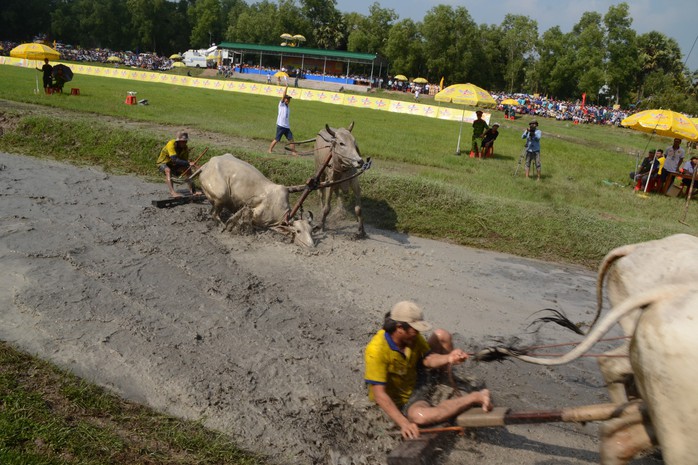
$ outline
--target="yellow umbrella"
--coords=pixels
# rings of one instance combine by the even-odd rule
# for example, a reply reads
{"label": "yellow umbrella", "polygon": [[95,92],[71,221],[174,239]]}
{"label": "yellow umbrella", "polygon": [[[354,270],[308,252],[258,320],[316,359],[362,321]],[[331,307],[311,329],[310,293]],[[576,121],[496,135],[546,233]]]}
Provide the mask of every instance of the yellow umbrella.
{"label": "yellow umbrella", "polygon": [[169,58],[172,60],[182,60],[183,58],[182,56],[176,53],[174,54],[172,54]]}
{"label": "yellow umbrella", "polygon": [[285,72],[281,71],[277,71],[273,76],[273,77],[280,78],[287,78],[290,76]]}
{"label": "yellow umbrella", "polygon": [[[53,60],[58,60],[60,56],[59,52],[43,44],[37,43],[25,43],[13,48],[10,52],[10,57],[19,58],[38,61],[46,59]],[[39,93],[38,77],[38,73],[36,76],[36,84],[35,93]]]}
{"label": "yellow umbrella", "polygon": [[297,41],[302,42],[306,41],[306,39],[303,35],[299,34],[295,34],[297,35],[292,36],[292,40],[293,40]]}
{"label": "yellow umbrella", "polygon": [[669,110],[647,110],[639,112],[626,118],[621,121],[621,125],[636,130],[647,133],[655,134],[666,137],[684,139],[692,141],[698,141],[698,129],[688,117],[680,113]]}
{"label": "yellow umbrella", "polygon": [[401,81],[406,81],[409,79],[406,76],[402,75],[396,75],[394,78]]}
{"label": "yellow umbrella", "polygon": [[[454,84],[442,90],[435,95],[435,100],[441,102],[449,102],[466,105],[475,106],[496,106],[496,102],[492,96],[485,90],[471,83],[464,84]],[[460,144],[465,108],[464,106],[460,124],[456,155],[460,154]]]}
{"label": "yellow umbrella", "polygon": [[293,36],[291,34],[287,33],[284,33],[280,35],[280,38],[287,40],[289,40],[293,39]]}
{"label": "yellow umbrella", "polygon": [[110,56],[107,58],[107,62],[115,63],[119,63],[123,60],[120,57],[116,56]]}
{"label": "yellow umbrella", "polygon": [[428,83],[428,80],[424,78],[420,77],[413,79],[414,84],[415,83],[420,84],[424,84]]}
{"label": "yellow umbrella", "polygon": [[435,100],[442,102],[449,102],[474,106],[496,106],[496,102],[492,96],[485,90],[471,83],[464,84],[455,84],[448,87],[439,92],[435,96]]}
{"label": "yellow umbrella", "polygon": [[183,62],[179,61],[177,61],[172,64],[172,67],[186,67],[186,66]]}
{"label": "yellow umbrella", "polygon": [[503,105],[513,105],[518,106],[519,104],[520,103],[516,100],[511,98],[509,98],[502,100],[500,103]]}
{"label": "yellow umbrella", "polygon": [[25,43],[13,48],[10,52],[11,57],[33,60],[42,60],[46,59],[53,60],[58,60],[60,56],[59,52],[43,44],[37,43]]}

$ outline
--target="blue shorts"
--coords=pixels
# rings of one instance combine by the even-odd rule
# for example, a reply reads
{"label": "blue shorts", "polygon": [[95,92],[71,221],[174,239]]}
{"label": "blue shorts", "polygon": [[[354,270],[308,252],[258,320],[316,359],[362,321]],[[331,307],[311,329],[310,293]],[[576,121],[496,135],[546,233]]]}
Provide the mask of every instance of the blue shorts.
{"label": "blue shorts", "polygon": [[178,175],[186,170],[190,166],[188,161],[182,159],[176,158],[167,163],[164,163],[157,166],[160,172],[164,173],[166,168],[170,168],[171,173]]}
{"label": "blue shorts", "polygon": [[290,129],[285,127],[279,126],[277,125],[276,135],[275,139],[277,142],[281,140],[282,136],[285,136],[289,141],[293,141],[293,135]]}

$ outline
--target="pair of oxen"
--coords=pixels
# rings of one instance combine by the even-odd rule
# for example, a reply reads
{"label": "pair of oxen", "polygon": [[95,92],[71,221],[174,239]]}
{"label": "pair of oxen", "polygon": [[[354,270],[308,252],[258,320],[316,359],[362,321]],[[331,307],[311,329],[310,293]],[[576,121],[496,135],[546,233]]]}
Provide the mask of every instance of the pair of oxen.
{"label": "pair of oxen", "polygon": [[[305,217],[292,215],[288,194],[295,188],[274,183],[253,166],[229,154],[213,157],[191,176],[198,176],[204,193],[212,205],[211,215],[222,223],[221,214],[225,208],[234,214],[225,221],[226,226],[243,221],[243,217],[257,228],[268,228],[292,236],[295,244],[312,248],[316,244],[312,235],[312,212]],[[355,213],[359,224],[357,236],[365,236],[361,210],[360,189],[357,172],[365,165],[352,132],[353,123],[347,128],[332,129],[328,125],[318,133],[315,141],[314,152],[317,175],[309,180],[304,189],[320,189],[323,213],[320,228],[325,229],[326,220],[331,208],[332,195],[340,189],[347,191],[350,186],[355,196]]]}
{"label": "pair of oxen", "polygon": [[[599,358],[599,365],[613,403],[618,405],[600,427],[602,465],[624,465],[640,454],[659,446],[664,460],[668,465],[693,465],[698,463],[698,311],[698,237],[679,233],[663,239],[620,247],[609,252],[600,265],[597,281],[597,312],[586,338],[563,357],[545,359],[526,355],[524,351],[501,347],[489,348],[478,354],[482,360],[497,359],[501,356],[514,357],[526,362],[543,365],[558,365],[571,362],[585,353],[618,323],[628,338],[622,345]],[[600,320],[605,281],[612,309]],[[565,326],[574,326],[567,320]]]}

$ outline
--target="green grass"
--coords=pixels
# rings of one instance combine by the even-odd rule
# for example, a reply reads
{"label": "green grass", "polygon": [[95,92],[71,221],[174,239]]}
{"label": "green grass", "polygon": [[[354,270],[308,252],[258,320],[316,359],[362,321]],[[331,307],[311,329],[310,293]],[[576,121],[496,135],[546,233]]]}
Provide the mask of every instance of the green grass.
{"label": "green grass", "polygon": [[70,374],[13,349],[0,341],[0,461],[3,465],[20,464],[79,464],[83,465],[124,464],[161,464],[165,465],[220,464],[251,465],[264,463],[261,459],[240,450],[224,435],[206,429],[198,423],[185,421],[159,414],[141,406],[125,401]]}
{"label": "green grass", "polygon": [[[456,122],[320,103],[295,99],[292,103],[291,123],[297,141],[312,138],[324,125],[345,126],[355,120],[354,132],[364,157],[373,157],[374,167],[362,177],[365,215],[369,224],[460,244],[549,260],[593,266],[613,247],[696,229],[679,223],[684,204],[680,199],[658,196],[638,197],[629,186],[628,173],[635,168],[636,155],[650,147],[666,147],[670,141],[621,128],[570,123],[541,118],[543,179],[540,183],[524,179],[522,166],[517,177],[513,177],[523,146],[521,134],[530,119],[504,120],[498,111],[491,118],[501,123],[500,136],[495,145],[495,158],[481,161],[467,157],[472,129],[465,123],[460,146],[465,156],[454,156],[460,124]],[[129,172],[158,179],[153,159],[164,142],[178,127],[210,132],[227,141],[211,147],[206,157],[229,151],[251,162],[278,183],[300,184],[315,171],[309,156],[298,160],[264,153],[273,134],[277,100],[271,97],[78,75],[71,84],[81,89],[81,96],[33,94],[34,71],[2,65],[0,75],[5,85],[0,88],[0,98],[75,111],[54,116],[17,114],[13,126],[0,141],[0,149],[82,163],[96,164],[117,172]],[[148,106],[130,106],[123,103],[129,89],[150,100]],[[698,225],[696,208],[691,205],[685,222]],[[193,152],[199,152],[203,145],[194,138],[190,142]],[[252,142],[246,146],[235,144],[239,137]],[[128,121],[140,122],[137,128]]]}

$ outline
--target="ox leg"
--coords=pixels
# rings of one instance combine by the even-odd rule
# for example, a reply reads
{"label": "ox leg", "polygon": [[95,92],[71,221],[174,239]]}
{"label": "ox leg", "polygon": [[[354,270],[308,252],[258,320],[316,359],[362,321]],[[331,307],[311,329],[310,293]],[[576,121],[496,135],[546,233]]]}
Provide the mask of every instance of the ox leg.
{"label": "ox leg", "polygon": [[358,223],[358,227],[357,238],[365,238],[366,236],[362,214],[361,203],[361,190],[358,182],[355,178],[352,183],[352,186],[356,204],[354,209],[355,213]]}
{"label": "ox leg", "polygon": [[641,408],[605,422],[600,429],[601,443],[600,453],[601,457],[600,465],[626,465],[637,455],[642,452],[651,450],[654,446],[654,441],[652,440],[653,432]]}
{"label": "ox leg", "polygon": [[225,231],[239,223],[240,223],[242,217],[244,213],[245,208],[241,208],[229,217],[227,221],[224,224],[223,232],[224,231]]}
{"label": "ox leg", "polygon": [[635,386],[633,372],[628,358],[629,350],[629,344],[626,342],[621,346],[605,354],[613,356],[611,357],[599,357],[598,360],[599,367],[609,392],[609,395],[612,402],[620,404],[626,403],[629,400],[638,396]]}
{"label": "ox leg", "polygon": [[325,231],[326,219],[329,213],[331,208],[331,204],[332,196],[334,189],[330,188],[325,190],[321,193],[322,197],[322,203],[323,209],[321,223],[321,227],[322,231]]}
{"label": "ox leg", "polygon": [[211,205],[210,215],[216,220],[222,224],[223,224],[222,219],[221,221],[220,214],[222,209],[221,205],[213,201],[211,201],[212,207]]}

